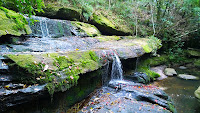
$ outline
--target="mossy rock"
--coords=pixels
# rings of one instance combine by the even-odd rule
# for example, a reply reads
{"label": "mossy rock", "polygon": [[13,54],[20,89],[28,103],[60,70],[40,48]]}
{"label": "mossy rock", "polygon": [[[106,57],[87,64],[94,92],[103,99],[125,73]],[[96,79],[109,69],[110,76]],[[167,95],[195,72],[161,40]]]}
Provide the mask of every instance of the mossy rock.
{"label": "mossy rock", "polygon": [[29,54],[17,54],[19,55],[10,54],[3,56],[11,59],[14,63],[9,64],[10,68],[15,75],[16,75],[15,79],[16,81],[20,81],[20,83],[33,84],[42,84],[47,83],[46,88],[52,96],[55,91],[65,91],[71,87],[77,84],[79,78],[79,74],[81,74],[99,69],[101,67],[99,59],[94,51],[73,51],[75,52],[57,53],[49,53],[33,54],[35,53]]}
{"label": "mossy rock", "polygon": [[141,61],[138,66],[138,70],[137,71],[145,73],[149,76],[151,80],[155,80],[157,78],[161,76],[157,73],[151,70],[150,71],[150,67],[161,65],[169,63],[168,62],[168,57],[167,55],[163,55],[159,57],[154,57],[146,59]]}
{"label": "mossy rock", "polygon": [[92,37],[101,35],[100,31],[93,25],[88,24],[86,23],[74,21],[70,21],[72,22],[70,23],[78,28],[78,32],[82,33],[86,33],[88,36]]}
{"label": "mossy rock", "polygon": [[81,10],[73,8],[63,7],[64,8],[60,8],[56,14],[56,18],[60,19],[69,20],[73,20],[71,21],[77,20],[81,21],[82,16],[81,11]]}
{"label": "mossy rock", "polygon": [[9,10],[3,7],[0,7],[0,36],[8,34],[12,35],[19,36],[23,34],[31,34],[32,32],[25,18],[21,15],[11,10]]}
{"label": "mossy rock", "polygon": [[59,10],[61,7],[52,5],[53,4],[48,4],[43,8],[44,12],[36,12],[36,15],[50,18],[56,19],[57,17],[57,15],[56,15]]}
{"label": "mossy rock", "polygon": [[91,18],[90,23],[94,25],[99,29],[102,34],[107,35],[114,35],[123,36],[130,35],[130,33],[125,31],[121,31],[120,29],[116,29],[118,28],[107,18],[101,14],[93,14]]}

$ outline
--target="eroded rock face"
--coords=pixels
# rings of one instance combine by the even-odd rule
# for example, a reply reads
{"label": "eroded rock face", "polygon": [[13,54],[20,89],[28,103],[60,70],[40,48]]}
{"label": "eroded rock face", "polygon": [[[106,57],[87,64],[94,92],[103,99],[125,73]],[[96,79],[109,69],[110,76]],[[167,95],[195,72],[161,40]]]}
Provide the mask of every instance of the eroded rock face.
{"label": "eroded rock face", "polygon": [[109,86],[110,87],[104,87],[97,92],[97,94],[91,98],[90,102],[85,106],[81,110],[80,112],[107,112],[139,112],[143,113],[150,112],[165,112],[163,113],[173,112],[175,113],[176,111],[171,100],[167,94],[158,88],[154,86],[148,85],[143,85],[138,83],[134,83],[130,81],[110,81]]}

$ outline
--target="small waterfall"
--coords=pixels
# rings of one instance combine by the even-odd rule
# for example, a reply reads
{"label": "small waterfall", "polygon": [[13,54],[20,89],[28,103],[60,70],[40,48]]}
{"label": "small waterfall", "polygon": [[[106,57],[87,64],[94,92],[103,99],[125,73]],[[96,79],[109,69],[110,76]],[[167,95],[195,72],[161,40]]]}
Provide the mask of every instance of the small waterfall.
{"label": "small waterfall", "polygon": [[39,18],[40,26],[42,34],[43,39],[44,38],[46,38],[50,37],[47,25],[47,19],[45,18]]}
{"label": "small waterfall", "polygon": [[[36,37],[49,38],[54,37],[56,38],[64,36],[72,36],[71,31],[71,22],[66,20],[64,20],[50,19],[45,17],[33,16],[30,18],[25,16],[26,19],[29,23],[30,27],[32,31],[32,34],[30,36]],[[37,20],[33,23],[35,24],[30,24],[32,23],[31,19],[33,20]]]}
{"label": "small waterfall", "polygon": [[115,80],[113,79],[118,80],[122,80],[123,78],[123,74],[122,65],[120,60],[118,56],[118,54],[117,56],[114,52],[114,56],[112,66],[111,76],[111,80]]}
{"label": "small waterfall", "polygon": [[138,65],[139,61],[139,57],[137,57],[136,61],[135,72],[137,72]]}

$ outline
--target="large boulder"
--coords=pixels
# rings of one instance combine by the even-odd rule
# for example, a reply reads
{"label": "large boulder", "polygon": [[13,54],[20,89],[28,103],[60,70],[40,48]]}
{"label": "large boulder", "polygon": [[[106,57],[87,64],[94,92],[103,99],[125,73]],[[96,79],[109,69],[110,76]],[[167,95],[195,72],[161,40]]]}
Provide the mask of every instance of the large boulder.
{"label": "large boulder", "polygon": [[9,10],[3,7],[0,7],[0,36],[9,34],[12,35],[19,36],[23,34],[25,35],[26,34],[30,34],[32,32],[25,18],[21,15],[11,10]]}
{"label": "large boulder", "polygon": [[100,31],[93,25],[88,24],[86,23],[74,21],[71,22],[71,24],[75,27],[72,27],[76,30],[74,31],[78,31],[73,33],[77,33],[74,35],[79,36],[91,36],[89,37],[97,36],[101,35]]}
{"label": "large boulder", "polygon": [[94,13],[91,18],[90,23],[94,25],[100,30],[102,34],[109,35],[118,35],[120,36],[129,35],[131,34],[128,29],[126,30],[122,30],[118,28],[107,18],[101,14],[96,14]]}
{"label": "large boulder", "polygon": [[43,8],[44,12],[37,12],[37,15],[40,16],[47,17],[53,19],[59,19],[70,20],[74,21],[76,20],[81,21],[83,20],[82,11],[82,10],[69,7],[62,7],[58,5],[46,4],[47,5]]}
{"label": "large boulder", "polygon": [[198,88],[194,93],[197,98],[200,99],[200,85]]}
{"label": "large boulder", "polygon": [[164,71],[165,75],[170,76],[172,76],[177,75],[177,71],[176,73],[175,69],[171,68],[166,68]]}

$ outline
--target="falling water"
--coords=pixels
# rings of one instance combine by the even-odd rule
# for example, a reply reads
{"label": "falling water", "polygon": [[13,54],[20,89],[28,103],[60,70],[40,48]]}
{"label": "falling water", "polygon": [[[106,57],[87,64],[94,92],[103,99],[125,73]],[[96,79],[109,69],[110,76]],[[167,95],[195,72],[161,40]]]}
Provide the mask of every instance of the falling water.
{"label": "falling water", "polygon": [[49,33],[47,25],[47,19],[45,18],[41,18],[39,19],[40,25],[40,26],[42,33],[42,37],[45,38],[49,37]]}
{"label": "falling water", "polygon": [[112,66],[111,76],[111,80],[115,79],[116,80],[122,80],[123,78],[123,72],[121,64],[121,62],[118,56],[114,53],[114,56]]}
{"label": "falling water", "polygon": [[138,65],[139,61],[139,57],[137,57],[136,61],[135,72],[137,72]]}

